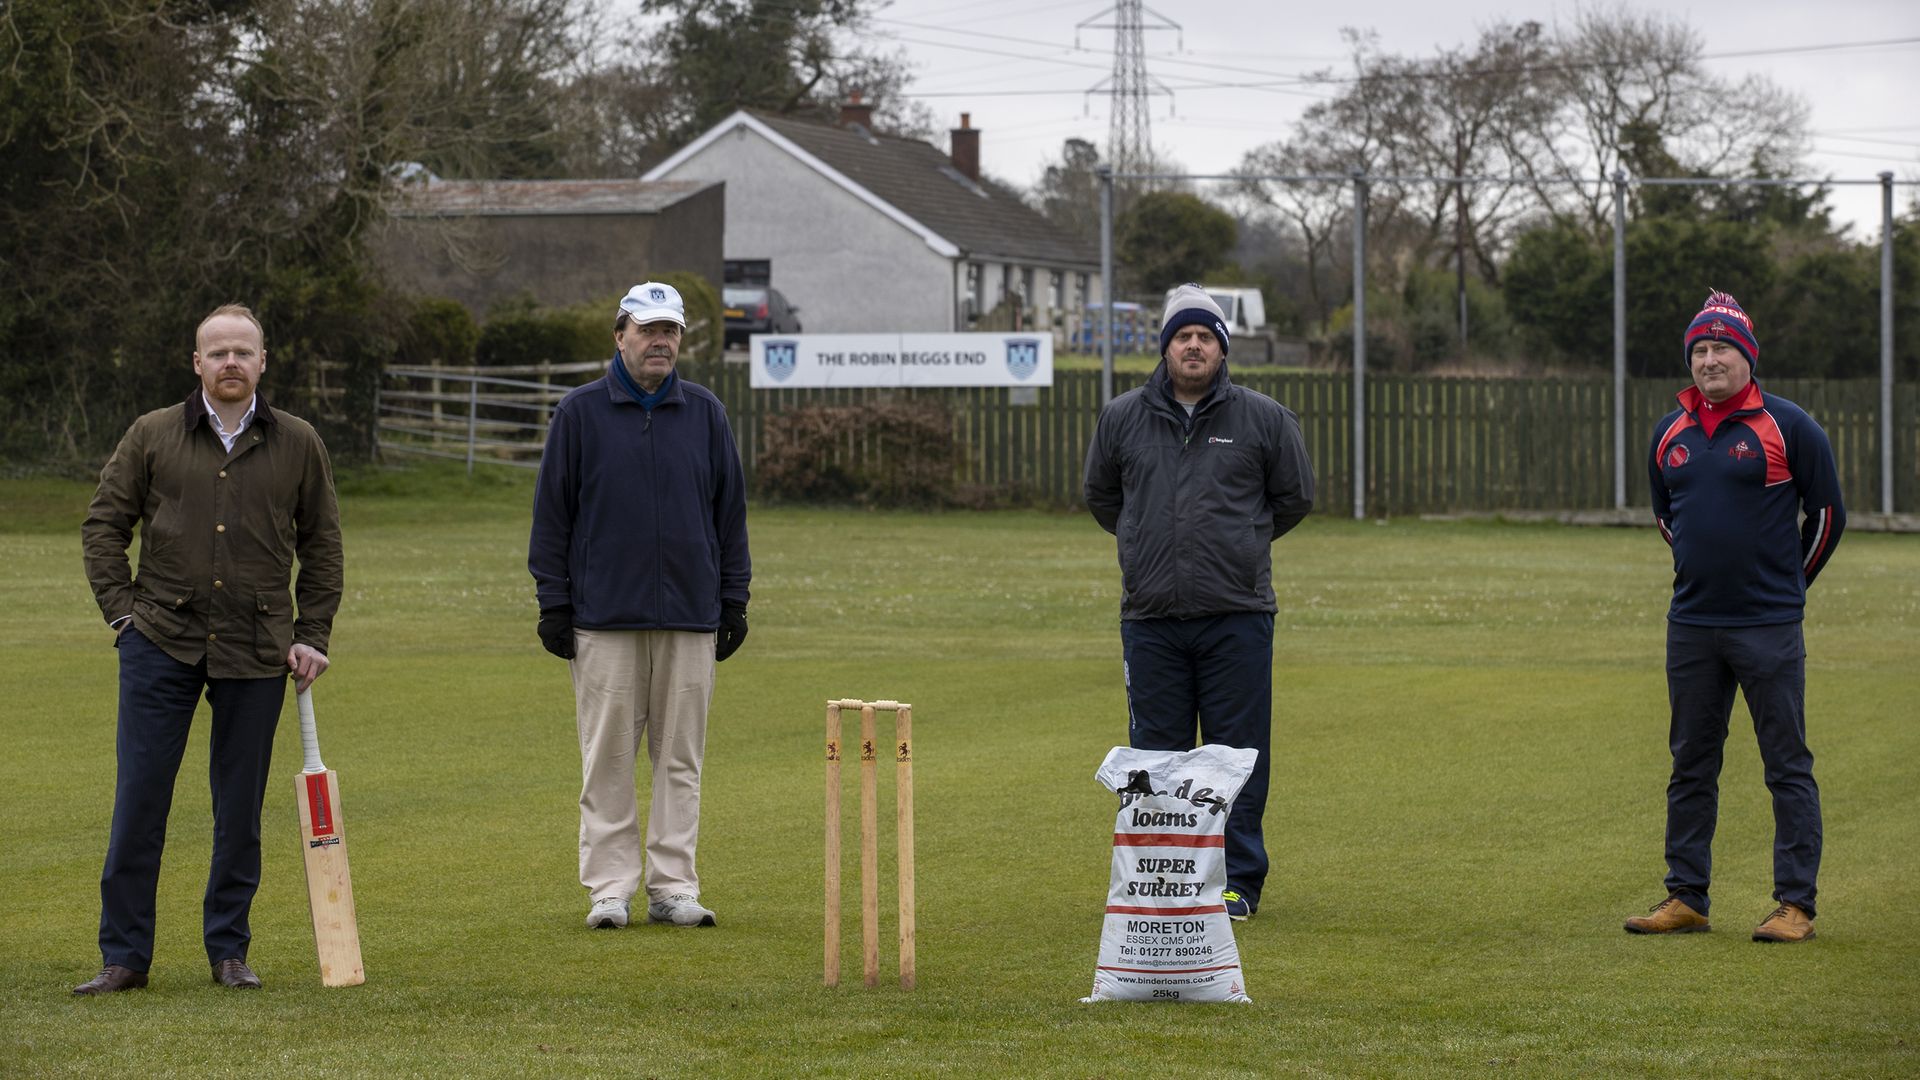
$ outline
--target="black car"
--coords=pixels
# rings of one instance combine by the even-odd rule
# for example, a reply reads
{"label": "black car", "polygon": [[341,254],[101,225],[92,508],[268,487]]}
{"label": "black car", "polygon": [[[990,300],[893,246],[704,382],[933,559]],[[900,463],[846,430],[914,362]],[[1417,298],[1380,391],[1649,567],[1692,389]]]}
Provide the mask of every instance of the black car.
{"label": "black car", "polygon": [[802,329],[798,315],[799,309],[791,305],[778,289],[766,286],[728,285],[723,288],[724,347],[747,346],[749,335],[757,333],[799,333]]}

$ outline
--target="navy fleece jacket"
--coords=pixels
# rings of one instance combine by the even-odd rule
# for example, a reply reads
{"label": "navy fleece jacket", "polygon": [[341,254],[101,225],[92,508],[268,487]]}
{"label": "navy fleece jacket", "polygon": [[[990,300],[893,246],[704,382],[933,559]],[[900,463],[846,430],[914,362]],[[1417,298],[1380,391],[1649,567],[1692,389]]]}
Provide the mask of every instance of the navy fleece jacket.
{"label": "navy fleece jacket", "polygon": [[716,631],[723,601],[746,605],[751,575],[742,466],[723,405],[708,389],[676,377],[660,388],[665,394],[651,409],[642,407],[610,365],[609,375],[569,392],[555,408],[537,482],[528,560],[541,609],[570,605],[575,626],[592,629]]}
{"label": "navy fleece jacket", "polygon": [[1750,385],[1708,438],[1697,417],[1704,397],[1692,386],[1677,395],[1681,405],[1657,424],[1648,460],[1653,512],[1674,556],[1675,581],[1669,620],[1687,625],[1741,627],[1801,621],[1807,589],[1831,556],[1845,527],[1845,516],[1833,453],[1825,431],[1796,404]]}

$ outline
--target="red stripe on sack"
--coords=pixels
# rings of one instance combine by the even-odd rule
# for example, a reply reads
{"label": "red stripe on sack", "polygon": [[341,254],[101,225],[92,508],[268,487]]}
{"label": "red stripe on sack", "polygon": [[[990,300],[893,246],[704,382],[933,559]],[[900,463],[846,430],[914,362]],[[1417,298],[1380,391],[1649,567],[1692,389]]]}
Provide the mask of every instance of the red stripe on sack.
{"label": "red stripe on sack", "polygon": [[1169,916],[1180,916],[1225,913],[1224,905],[1215,905],[1181,908],[1171,908],[1110,905],[1106,907],[1106,914],[1123,914]]}
{"label": "red stripe on sack", "polygon": [[309,830],[311,838],[319,838],[333,834],[335,830],[326,773],[307,773],[305,777],[309,799]]}
{"label": "red stripe on sack", "polygon": [[1239,969],[1240,965],[1236,964],[1230,964],[1203,968],[1173,969],[1132,968],[1125,967],[1098,965],[1096,970],[1148,974],[1195,974]]}
{"label": "red stripe on sack", "polygon": [[1115,833],[1112,846],[1119,847],[1174,847],[1197,848],[1224,848],[1224,836],[1169,833]]}

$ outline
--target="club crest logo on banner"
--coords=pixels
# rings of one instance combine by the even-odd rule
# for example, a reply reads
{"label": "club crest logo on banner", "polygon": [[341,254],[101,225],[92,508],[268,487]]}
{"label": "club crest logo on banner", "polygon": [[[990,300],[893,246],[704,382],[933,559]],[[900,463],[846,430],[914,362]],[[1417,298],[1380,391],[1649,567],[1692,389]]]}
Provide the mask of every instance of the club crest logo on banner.
{"label": "club crest logo on banner", "polygon": [[1009,340],[1006,344],[1006,362],[1008,370],[1016,379],[1028,380],[1039,367],[1039,342],[1034,340]]}
{"label": "club crest logo on banner", "polygon": [[769,341],[764,344],[764,364],[767,374],[778,382],[785,382],[794,372],[797,364],[796,343],[791,341]]}

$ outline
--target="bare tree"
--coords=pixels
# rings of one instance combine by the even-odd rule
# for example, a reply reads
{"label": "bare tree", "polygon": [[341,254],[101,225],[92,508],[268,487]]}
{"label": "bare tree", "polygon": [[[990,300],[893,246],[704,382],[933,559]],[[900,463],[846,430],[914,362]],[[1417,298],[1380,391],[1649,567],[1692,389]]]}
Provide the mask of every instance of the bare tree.
{"label": "bare tree", "polygon": [[1331,313],[1332,297],[1343,294],[1337,277],[1342,273],[1342,255],[1352,249],[1341,241],[1351,229],[1350,199],[1343,198],[1348,189],[1341,183],[1305,183],[1268,180],[1273,176],[1297,176],[1336,171],[1338,164],[1330,164],[1294,139],[1258,147],[1248,153],[1236,171],[1243,175],[1238,189],[1256,204],[1270,209],[1274,216],[1298,231],[1306,264],[1308,303],[1316,324],[1324,324]]}
{"label": "bare tree", "polygon": [[[1700,62],[1704,47],[1700,33],[1676,17],[1636,13],[1623,5],[1581,8],[1554,44],[1551,72],[1560,110],[1530,135],[1528,152],[1518,159],[1534,179],[1575,176],[1608,177],[1617,169],[1644,173],[1648,165],[1684,175],[1726,176],[1754,167],[1783,171],[1793,168],[1804,152],[1808,111],[1803,100],[1757,75],[1734,82],[1713,76]],[[1604,180],[1581,187],[1540,183],[1534,188],[1537,204],[1556,218],[1599,232],[1611,226],[1611,189]]]}
{"label": "bare tree", "polygon": [[[1315,78],[1339,91],[1305,111],[1293,137],[1250,150],[1236,170],[1243,176],[1239,189],[1245,196],[1268,206],[1299,231],[1308,263],[1309,303],[1319,322],[1326,321],[1335,297],[1341,296],[1342,257],[1351,247],[1343,240],[1351,225],[1351,188],[1339,182],[1300,183],[1268,181],[1264,176],[1346,176],[1356,172],[1377,176],[1396,176],[1404,163],[1405,134],[1421,95],[1415,81],[1405,77],[1411,63],[1380,52],[1377,35],[1349,29],[1343,32],[1351,54],[1351,75],[1320,71]],[[1408,189],[1388,180],[1373,186],[1369,193],[1370,253],[1387,265],[1404,262],[1399,252],[1408,236],[1432,231],[1431,226],[1422,227],[1410,207]]]}
{"label": "bare tree", "polygon": [[[1333,95],[1307,109],[1290,137],[1249,152],[1238,170],[1249,177],[1241,191],[1298,229],[1309,264],[1313,310],[1324,319],[1329,307],[1320,267],[1335,268],[1344,249],[1351,191],[1331,184],[1276,184],[1250,178],[1261,175],[1344,175],[1358,170],[1376,178],[1369,197],[1369,259],[1391,285],[1415,267],[1452,262],[1463,299],[1468,273],[1495,284],[1513,237],[1530,220],[1543,215],[1597,233],[1611,225],[1610,184],[1568,185],[1567,177],[1598,177],[1620,167],[1645,175],[1777,174],[1792,168],[1804,146],[1805,104],[1762,78],[1726,81],[1703,70],[1701,37],[1679,20],[1612,7],[1581,9],[1567,30],[1553,36],[1537,23],[1498,22],[1481,30],[1475,42],[1416,59],[1384,53],[1373,33],[1344,31],[1351,55],[1348,71],[1320,71],[1315,79]],[[1508,177],[1519,182],[1446,183],[1389,179],[1393,177]],[[1665,192],[1642,199],[1706,199],[1714,196]]]}

